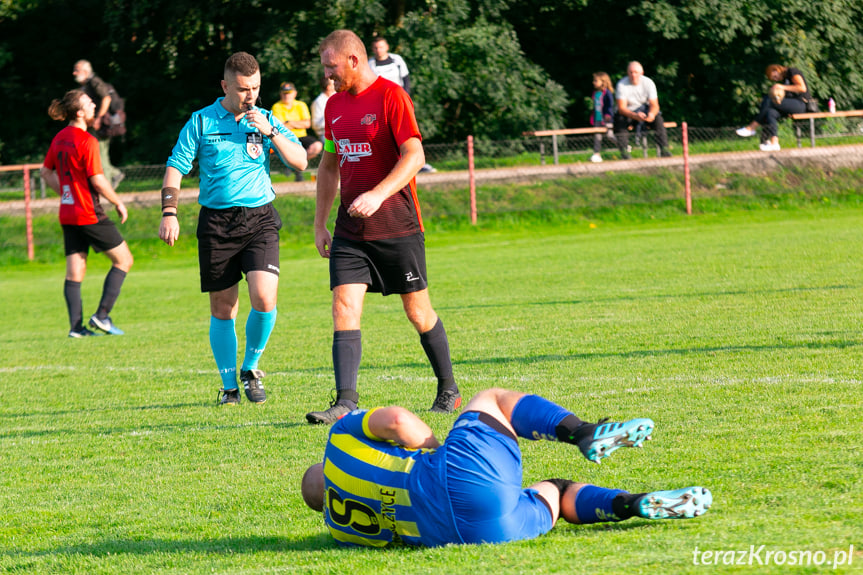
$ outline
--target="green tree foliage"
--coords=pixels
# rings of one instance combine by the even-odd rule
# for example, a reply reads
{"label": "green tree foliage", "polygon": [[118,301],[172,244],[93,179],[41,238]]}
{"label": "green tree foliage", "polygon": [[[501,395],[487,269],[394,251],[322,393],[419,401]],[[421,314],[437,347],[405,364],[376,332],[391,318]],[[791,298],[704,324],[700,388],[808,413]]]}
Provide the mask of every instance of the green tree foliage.
{"label": "green tree foliage", "polygon": [[[605,70],[615,79],[624,76],[628,60],[640,60],[647,75],[657,81],[664,114],[670,119],[711,126],[734,125],[749,120],[768,84],[763,71],[771,62],[796,67],[802,70],[816,96],[824,100],[832,96],[840,108],[855,109],[863,105],[863,76],[859,64],[863,59],[863,2],[855,0],[564,0],[554,3],[536,0],[514,0],[503,16],[513,24],[529,58],[541,64],[571,95],[589,95],[592,71]],[[569,109],[568,124],[577,126],[587,114],[583,99],[575,98],[577,103]]]}
{"label": "green tree foliage", "polygon": [[840,109],[863,106],[863,41],[863,0],[495,0],[294,0],[288,3],[271,0],[75,0],[0,0],[0,88],[6,97],[0,102],[0,143],[3,162],[40,161],[51,137],[61,128],[45,114],[49,102],[75,86],[71,76],[72,63],[83,57],[126,98],[129,134],[114,150],[122,154],[119,161],[159,163],[167,159],[180,127],[192,111],[222,96],[219,82],[225,57],[241,49],[257,55],[263,72],[262,104],[268,108],[277,98],[278,83],[289,79],[299,86],[300,98],[309,102],[317,95],[321,70],[316,47],[333,28],[350,28],[369,41],[376,33],[388,37],[393,52],[403,55],[410,67],[418,118],[427,141],[455,142],[469,134],[488,139],[509,139],[529,129],[587,125],[591,72],[605,70],[615,79],[623,76],[628,60],[638,59],[658,85],[666,118],[704,126],[734,126],[750,118],[767,84],[762,71],[768,63],[780,63],[801,68],[818,98],[834,97]]}
{"label": "green tree foliage", "polygon": [[406,60],[410,69],[418,117],[425,136],[447,142],[458,141],[471,134],[479,138],[506,139],[521,137],[522,132],[542,128],[563,127],[565,110],[568,100],[565,91],[542,69],[524,55],[513,27],[505,21],[491,22],[498,10],[458,0],[437,3],[435,10],[424,12],[417,11],[408,13],[401,24],[380,31]]}
{"label": "green tree foliage", "polygon": [[566,97],[561,87],[524,56],[512,27],[505,22],[490,24],[484,16],[499,14],[505,2],[486,1],[487,6],[460,0],[434,2],[354,0],[339,0],[323,4],[312,0],[231,2],[226,0],[79,0],[70,4],[66,0],[7,0],[0,15],[0,83],[5,93],[20,96],[0,102],[4,118],[0,141],[7,143],[3,161],[40,161],[50,139],[61,126],[49,120],[45,112],[51,99],[76,86],[71,79],[72,63],[81,58],[92,60],[96,73],[113,84],[126,99],[129,133],[115,151],[124,152],[124,159],[158,164],[166,159],[180,129],[190,113],[223,95],[219,85],[224,61],[230,53],[243,49],[257,55],[262,66],[262,105],[269,108],[277,99],[279,82],[289,80],[298,85],[301,99],[309,102],[318,94],[321,71],[317,49],[320,40],[335,28],[351,28],[368,41],[376,34],[388,35],[394,52],[403,54],[411,70],[418,115],[426,140],[451,141],[469,134],[492,139],[511,137],[538,126],[562,126]]}

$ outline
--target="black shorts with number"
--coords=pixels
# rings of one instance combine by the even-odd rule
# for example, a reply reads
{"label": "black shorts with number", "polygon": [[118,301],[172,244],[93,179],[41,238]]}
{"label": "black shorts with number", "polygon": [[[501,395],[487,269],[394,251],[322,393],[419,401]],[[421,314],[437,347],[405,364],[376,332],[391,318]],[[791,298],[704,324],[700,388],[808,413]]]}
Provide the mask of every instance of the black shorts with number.
{"label": "black shorts with number", "polygon": [[355,241],[340,237],[335,237],[332,242],[329,261],[331,290],[338,285],[353,284],[367,284],[369,292],[378,292],[383,295],[412,293],[427,288],[426,261],[425,257],[424,234],[420,233],[409,236],[391,239],[364,241]]}
{"label": "black shorts with number", "polygon": [[88,253],[91,246],[96,253],[107,251],[121,245],[124,240],[113,221],[106,218],[94,224],[80,225],[62,225],[66,256],[76,253]]}
{"label": "black shorts with number", "polygon": [[202,292],[220,291],[231,287],[239,282],[244,274],[254,271],[265,271],[279,275],[279,231],[283,225],[278,213],[271,203],[255,208],[238,207],[222,209],[201,208],[197,230],[201,287]]}

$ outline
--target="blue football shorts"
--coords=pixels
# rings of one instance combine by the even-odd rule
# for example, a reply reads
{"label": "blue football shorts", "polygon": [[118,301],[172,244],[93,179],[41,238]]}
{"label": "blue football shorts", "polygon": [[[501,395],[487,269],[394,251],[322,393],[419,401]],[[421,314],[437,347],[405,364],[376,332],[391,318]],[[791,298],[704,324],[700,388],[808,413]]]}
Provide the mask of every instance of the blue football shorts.
{"label": "blue football shorts", "polygon": [[468,411],[459,416],[445,441],[448,491],[457,529],[464,543],[494,543],[534,538],[549,531],[553,527],[551,511],[544,499],[535,490],[522,488],[522,459],[516,438],[494,418],[482,412]]}

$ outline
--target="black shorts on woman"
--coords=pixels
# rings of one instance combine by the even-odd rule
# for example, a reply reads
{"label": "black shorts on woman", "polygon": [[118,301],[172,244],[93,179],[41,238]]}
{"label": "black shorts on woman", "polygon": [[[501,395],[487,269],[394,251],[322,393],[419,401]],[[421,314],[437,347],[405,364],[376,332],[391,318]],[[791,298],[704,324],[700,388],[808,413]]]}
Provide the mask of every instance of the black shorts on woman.
{"label": "black shorts on woman", "polygon": [[281,218],[272,203],[255,208],[237,207],[222,209],[213,209],[201,206],[197,230],[201,292],[223,291],[238,283],[242,277],[252,271],[265,271],[279,276],[279,231],[282,226]]}

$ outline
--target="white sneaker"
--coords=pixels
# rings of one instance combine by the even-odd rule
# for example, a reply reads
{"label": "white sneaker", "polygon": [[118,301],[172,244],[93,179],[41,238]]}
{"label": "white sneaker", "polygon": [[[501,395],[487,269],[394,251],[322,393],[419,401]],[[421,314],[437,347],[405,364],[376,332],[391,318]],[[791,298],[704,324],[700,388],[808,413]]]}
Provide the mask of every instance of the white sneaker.
{"label": "white sneaker", "polygon": [[748,127],[743,127],[736,130],[736,134],[741,137],[751,137],[756,135],[756,131],[752,129]]}
{"label": "white sneaker", "polygon": [[759,146],[761,151],[767,152],[776,151],[780,151],[780,146],[778,143],[774,144],[770,143],[763,143]]}
{"label": "white sneaker", "polygon": [[590,157],[590,161],[594,163],[600,163],[603,161],[601,155],[597,153],[595,153]]}

